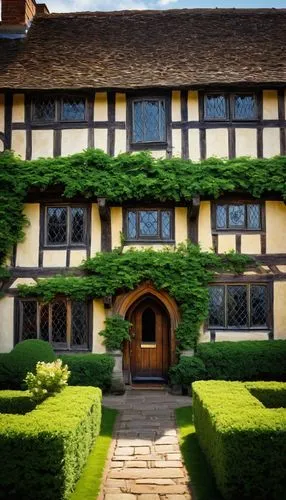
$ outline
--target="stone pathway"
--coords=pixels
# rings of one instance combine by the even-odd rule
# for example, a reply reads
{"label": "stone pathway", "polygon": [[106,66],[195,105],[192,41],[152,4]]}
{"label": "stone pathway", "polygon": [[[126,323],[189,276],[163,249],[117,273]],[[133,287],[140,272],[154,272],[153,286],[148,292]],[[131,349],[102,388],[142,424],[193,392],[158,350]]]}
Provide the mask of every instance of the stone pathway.
{"label": "stone pathway", "polygon": [[99,500],[191,500],[188,476],[183,464],[178,442],[175,420],[175,408],[191,405],[190,397],[174,396],[165,391],[143,390],[128,390],[124,396],[105,396],[102,403],[108,407],[120,410],[113,445],[102,491]]}

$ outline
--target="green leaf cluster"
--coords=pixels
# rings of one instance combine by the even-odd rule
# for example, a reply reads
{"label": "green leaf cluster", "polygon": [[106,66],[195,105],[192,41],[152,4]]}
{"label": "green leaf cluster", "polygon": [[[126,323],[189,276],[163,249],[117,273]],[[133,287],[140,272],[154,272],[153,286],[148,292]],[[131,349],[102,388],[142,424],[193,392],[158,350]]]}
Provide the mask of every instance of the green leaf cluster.
{"label": "green leaf cluster", "polygon": [[32,296],[41,298],[46,301],[51,301],[55,296],[63,294],[74,300],[84,300],[103,297],[110,295],[114,296],[121,292],[131,290],[144,281],[151,281],[158,290],[166,290],[176,301],[180,307],[182,317],[176,333],[176,337],[181,349],[185,349],[195,346],[198,339],[200,325],[207,315],[209,298],[208,291],[208,284],[213,278],[214,272],[226,271],[235,273],[242,272],[247,264],[254,263],[251,258],[231,252],[222,256],[217,255],[211,252],[202,252],[199,246],[190,244],[186,245],[182,244],[175,249],[169,248],[159,251],[151,249],[139,250],[131,249],[123,253],[119,249],[105,253],[99,253],[93,258],[88,259],[81,267],[84,273],[83,277],[59,276],[48,279],[40,279],[36,285],[29,286],[25,285],[19,286],[20,294],[24,296]]}
{"label": "green leaf cluster", "polygon": [[107,349],[110,351],[120,350],[122,347],[124,341],[130,341],[130,336],[129,332],[131,325],[131,323],[123,318],[119,315],[115,315],[108,317],[105,321],[105,329],[98,333],[104,338],[104,343]]}

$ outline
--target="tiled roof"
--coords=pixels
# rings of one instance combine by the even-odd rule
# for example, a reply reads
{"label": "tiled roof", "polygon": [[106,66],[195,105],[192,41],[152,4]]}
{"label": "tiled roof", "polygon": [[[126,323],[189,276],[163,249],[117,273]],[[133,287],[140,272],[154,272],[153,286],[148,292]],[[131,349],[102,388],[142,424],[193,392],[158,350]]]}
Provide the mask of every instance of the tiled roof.
{"label": "tiled roof", "polygon": [[17,54],[7,67],[8,50],[4,54],[0,44],[0,88],[46,89],[77,88],[126,88],[202,86],[208,84],[255,84],[259,83],[274,84],[286,82],[286,9],[251,9],[247,10],[231,9],[183,9],[181,10],[97,12],[41,15],[35,18],[25,40],[21,44]]}

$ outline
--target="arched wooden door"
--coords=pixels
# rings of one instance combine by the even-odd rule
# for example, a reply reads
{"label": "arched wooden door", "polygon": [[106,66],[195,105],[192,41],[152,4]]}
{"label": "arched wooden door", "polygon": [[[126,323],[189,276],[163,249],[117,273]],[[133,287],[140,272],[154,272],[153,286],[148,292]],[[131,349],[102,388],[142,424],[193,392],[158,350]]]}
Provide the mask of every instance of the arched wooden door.
{"label": "arched wooden door", "polygon": [[158,301],[151,298],[147,298],[139,302],[135,307],[131,308],[127,316],[132,325],[130,348],[130,370],[133,383],[137,381],[166,380],[169,366],[169,323],[168,314],[163,306],[160,305]]}

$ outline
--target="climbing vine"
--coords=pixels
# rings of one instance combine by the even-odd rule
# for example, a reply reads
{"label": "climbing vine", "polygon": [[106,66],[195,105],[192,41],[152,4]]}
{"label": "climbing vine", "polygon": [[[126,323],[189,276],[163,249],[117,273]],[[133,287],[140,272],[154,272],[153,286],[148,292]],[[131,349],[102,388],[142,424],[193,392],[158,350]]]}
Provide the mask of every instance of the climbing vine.
{"label": "climbing vine", "polygon": [[199,163],[195,163],[179,158],[154,160],[147,152],[132,154],[123,154],[116,157],[111,157],[99,150],[91,150],[68,157],[61,157],[24,161],[19,159],[11,152],[0,153],[0,266],[4,263],[7,255],[15,244],[23,238],[23,230],[27,221],[23,214],[23,202],[32,187],[44,192],[47,188],[58,187],[62,195],[69,198],[79,195],[89,198],[101,196],[112,202],[121,203],[128,200],[143,200],[184,202],[189,200],[196,194],[213,197],[217,197],[225,193],[240,191],[259,197],[273,191],[286,199],[286,157],[277,157],[270,159],[261,159],[239,158],[228,160],[212,158]]}
{"label": "climbing vine", "polygon": [[67,276],[60,276],[48,279],[42,279],[34,286],[23,285],[19,287],[20,295],[38,297],[46,301],[50,301],[59,294],[63,294],[75,300],[84,300],[112,295],[113,296],[121,292],[131,290],[144,281],[151,280],[157,289],[167,291],[177,302],[181,311],[181,321],[176,332],[176,338],[181,349],[194,347],[198,339],[200,326],[207,316],[208,310],[208,284],[213,278],[215,272],[228,272],[237,273],[242,272],[247,264],[254,263],[251,258],[233,252],[220,256],[210,252],[204,252],[196,245],[182,245],[175,249],[168,249],[157,251],[152,249],[142,250],[131,249],[123,253],[119,249],[105,253],[99,253],[93,258],[88,259],[81,267],[83,273],[83,277]]}

